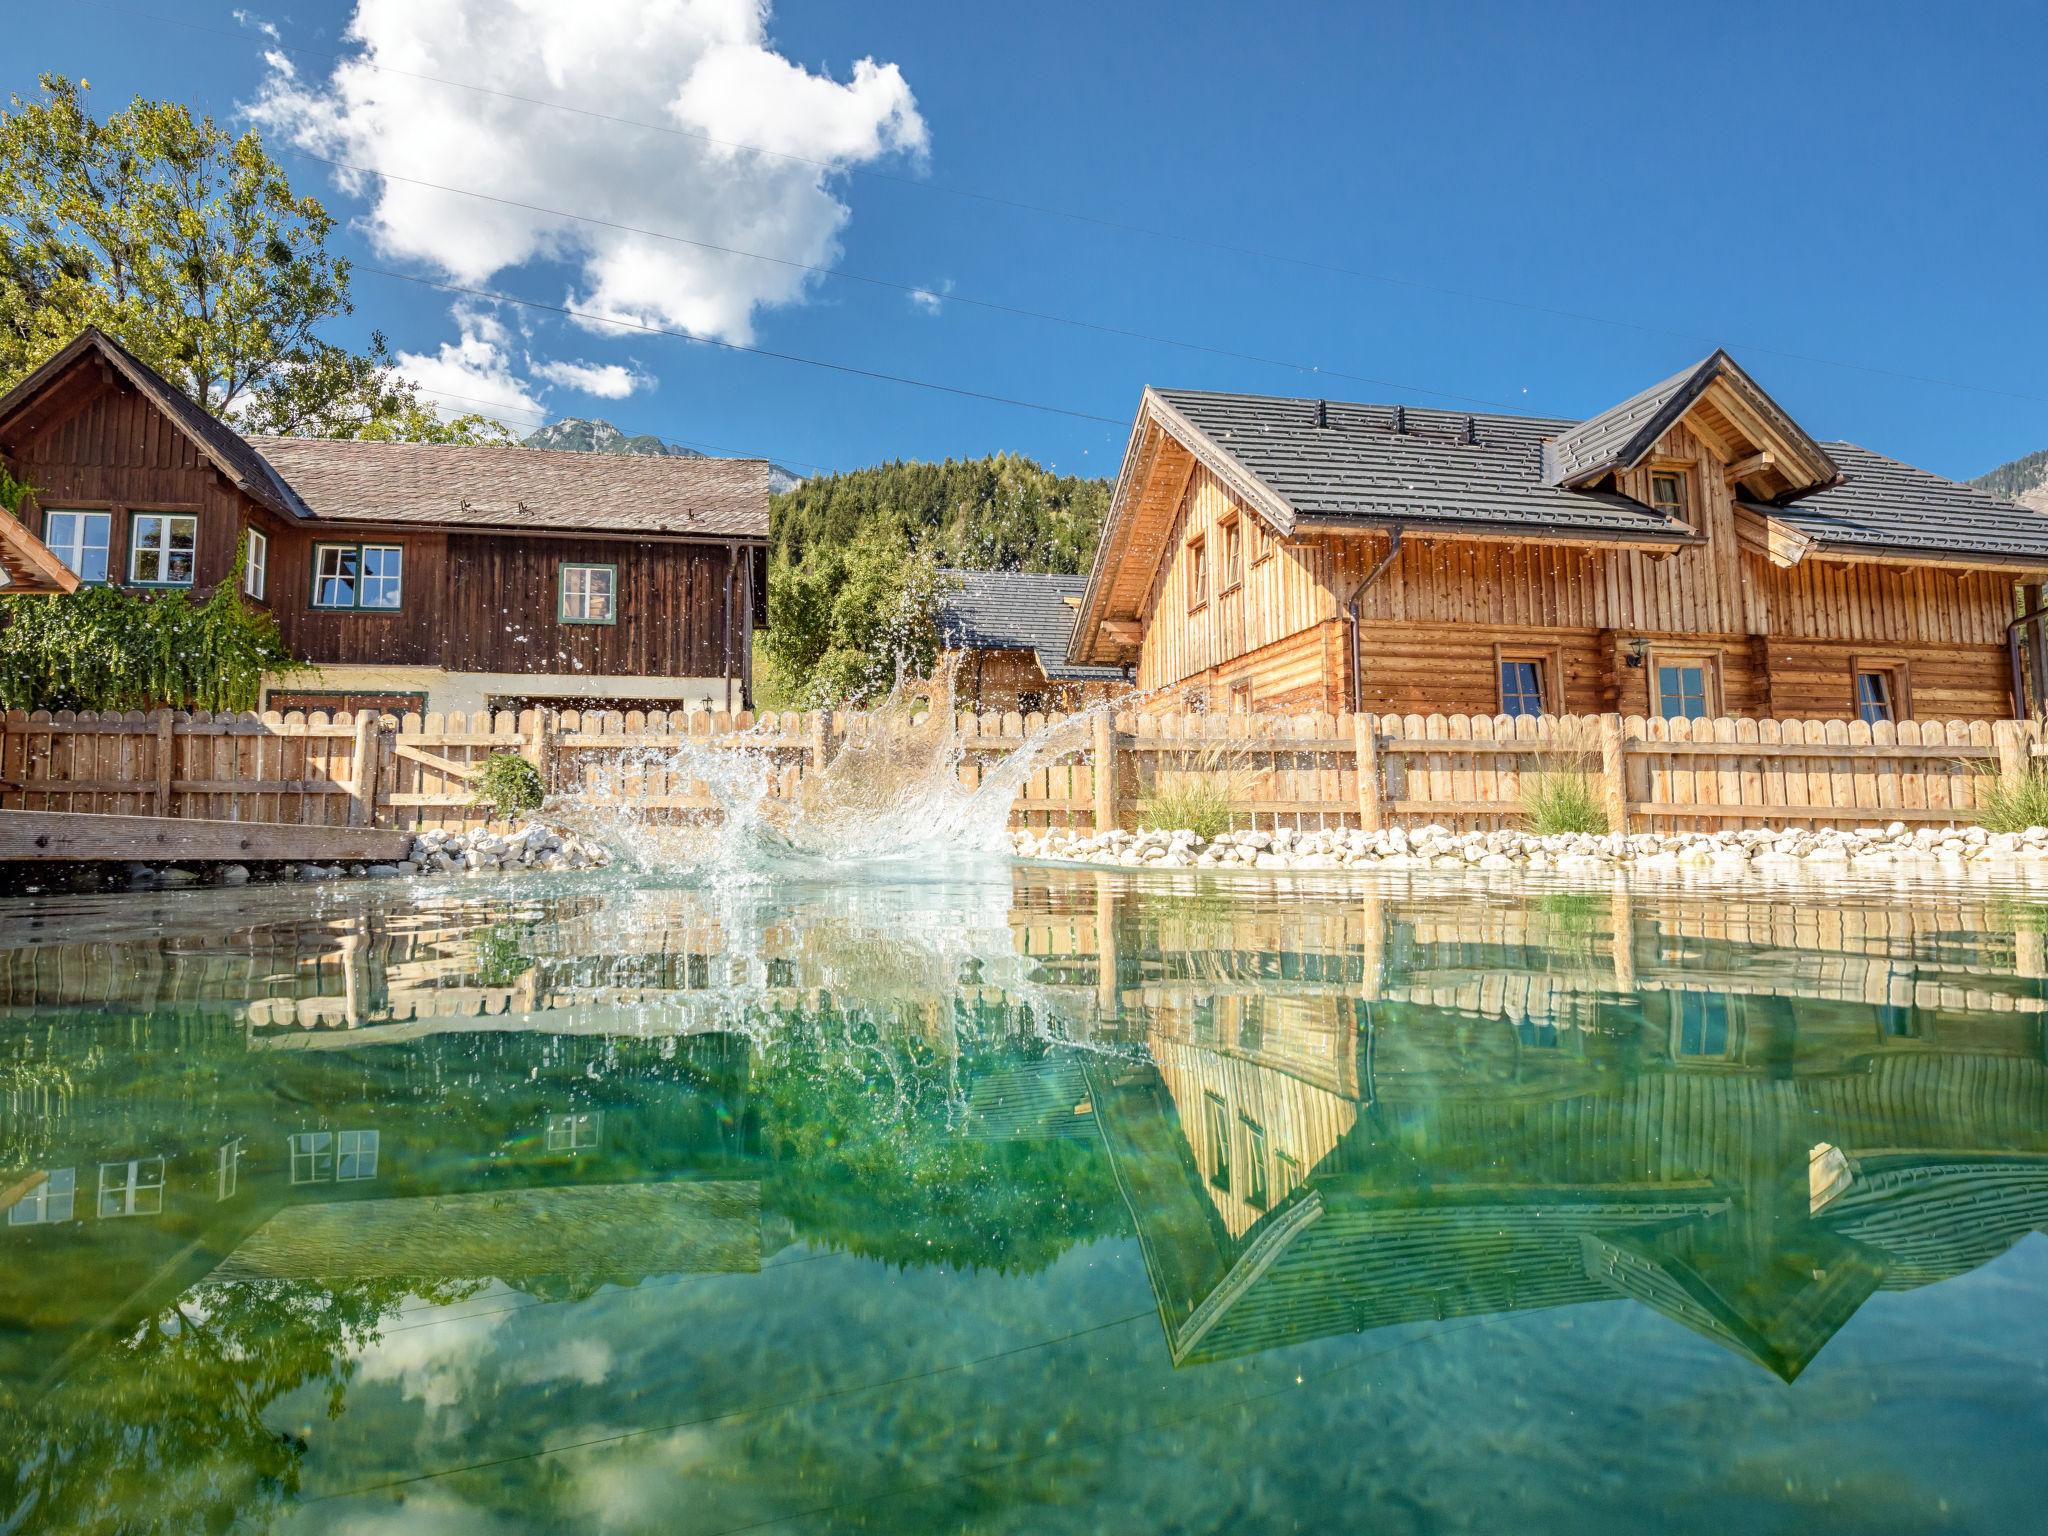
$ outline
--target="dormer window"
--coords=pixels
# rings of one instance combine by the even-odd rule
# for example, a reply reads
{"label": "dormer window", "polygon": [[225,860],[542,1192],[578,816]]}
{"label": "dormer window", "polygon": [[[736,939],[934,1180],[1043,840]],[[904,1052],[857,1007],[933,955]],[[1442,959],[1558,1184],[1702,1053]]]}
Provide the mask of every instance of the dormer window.
{"label": "dormer window", "polygon": [[1691,522],[1688,476],[1681,470],[1656,470],[1651,475],[1651,505],[1666,516],[1685,522]]}

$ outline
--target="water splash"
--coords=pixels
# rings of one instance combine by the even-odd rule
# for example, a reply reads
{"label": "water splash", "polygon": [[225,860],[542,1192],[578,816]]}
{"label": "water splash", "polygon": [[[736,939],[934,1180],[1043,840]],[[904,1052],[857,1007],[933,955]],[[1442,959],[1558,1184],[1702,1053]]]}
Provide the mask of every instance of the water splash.
{"label": "water splash", "polygon": [[[972,743],[960,733],[954,703],[954,662],[927,679],[902,679],[879,706],[860,715],[823,768],[805,769],[790,793],[776,794],[778,782],[788,786],[787,742],[768,726],[719,738],[693,739],[591,762],[580,790],[549,802],[549,814],[604,843],[638,870],[692,871],[727,881],[796,874],[808,869],[888,861],[939,862],[1006,853],[1011,807],[1033,772],[1088,743],[1096,714],[1116,708],[1107,702],[1045,724],[995,759],[983,755],[976,783],[962,782]],[[678,819],[673,802],[687,789],[710,797],[711,812]]]}

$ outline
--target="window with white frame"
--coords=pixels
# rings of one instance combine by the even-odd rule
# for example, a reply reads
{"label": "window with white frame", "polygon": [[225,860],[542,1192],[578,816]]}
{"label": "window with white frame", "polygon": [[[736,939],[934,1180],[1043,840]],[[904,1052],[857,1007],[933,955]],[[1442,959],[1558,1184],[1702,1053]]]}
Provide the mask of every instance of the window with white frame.
{"label": "window with white frame", "polygon": [[378,1164],[380,1133],[374,1130],[345,1130],[338,1133],[335,1177],[337,1182],[365,1181],[376,1177]]}
{"label": "window with white frame", "polygon": [[268,546],[267,535],[252,527],[247,530],[247,538],[242,588],[245,595],[260,601],[265,599],[267,590],[267,558]]}
{"label": "window with white frame", "polygon": [[130,581],[137,585],[190,586],[195,583],[197,517],[183,514],[135,513],[130,520]]}
{"label": "window with white frame", "polygon": [[546,1126],[546,1145],[549,1152],[568,1152],[588,1150],[597,1147],[602,1127],[602,1112],[591,1111],[549,1115]]}
{"label": "window with white frame", "polygon": [[158,1156],[99,1164],[98,1215],[102,1219],[154,1215],[161,1213],[165,1182],[163,1157]]}
{"label": "window with white frame", "polygon": [[85,583],[105,583],[108,579],[112,514],[105,511],[52,510],[45,513],[43,538],[47,548]]}
{"label": "window with white frame", "polygon": [[296,1185],[331,1181],[334,1168],[334,1137],[329,1131],[296,1133],[287,1138],[290,1163],[290,1183]]}
{"label": "window with white frame", "polygon": [[75,1203],[76,1171],[73,1167],[48,1171],[39,1183],[18,1199],[7,1210],[8,1225],[19,1226],[62,1223],[73,1220]]}
{"label": "window with white frame", "polygon": [[327,609],[392,611],[402,607],[403,547],[395,545],[357,544],[317,544],[314,549],[313,607]]}
{"label": "window with white frame", "polygon": [[564,563],[560,568],[559,618],[565,624],[612,624],[617,622],[616,588],[617,584],[617,568],[610,564]]}
{"label": "window with white frame", "polygon": [[219,1149],[217,1171],[217,1202],[225,1202],[238,1192],[239,1165],[243,1155],[243,1139],[235,1138],[223,1144]]}

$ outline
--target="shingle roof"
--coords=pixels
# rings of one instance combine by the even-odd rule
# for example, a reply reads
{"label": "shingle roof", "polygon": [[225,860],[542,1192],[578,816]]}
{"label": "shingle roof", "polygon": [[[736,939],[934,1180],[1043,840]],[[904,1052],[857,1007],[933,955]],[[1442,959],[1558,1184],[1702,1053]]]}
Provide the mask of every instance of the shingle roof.
{"label": "shingle roof", "polygon": [[2048,563],[2048,516],[1980,489],[1949,480],[1850,443],[1833,441],[1823,446],[1845,473],[1842,485],[1778,505],[1743,503],[1815,540],[1819,548],[2002,559],[2039,558]]}
{"label": "shingle roof", "polygon": [[255,437],[248,440],[299,494],[315,519],[766,538],[768,531],[769,465],[763,460],[596,454],[508,447]]}
{"label": "shingle roof", "polygon": [[1155,390],[1154,395],[1286,501],[1299,518],[1522,532],[1545,532],[1681,543],[1698,537],[1686,524],[1619,493],[1568,490],[1542,483],[1542,443],[1573,424],[1551,419],[1177,390]]}
{"label": "shingle roof", "polygon": [[1069,640],[1086,582],[1082,577],[995,571],[949,570],[941,573],[951,589],[945,596],[939,615],[940,634],[950,648],[970,650],[1031,650],[1048,679],[1064,681],[1110,680],[1124,677],[1122,667],[1074,665],[1067,662]]}

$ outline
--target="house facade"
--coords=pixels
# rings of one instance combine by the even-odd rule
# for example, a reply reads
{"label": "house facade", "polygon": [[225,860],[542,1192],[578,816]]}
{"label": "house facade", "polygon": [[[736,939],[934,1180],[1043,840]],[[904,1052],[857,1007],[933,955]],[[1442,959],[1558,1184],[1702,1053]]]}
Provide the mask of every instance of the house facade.
{"label": "house facade", "polygon": [[940,573],[944,593],[938,617],[943,655],[955,663],[954,694],[963,707],[986,711],[1070,711],[1113,696],[1129,688],[1128,669],[1119,665],[1081,665],[1068,661],[1067,652],[1086,581],[1078,577],[1004,571],[947,570]]}
{"label": "house facade", "polygon": [[1183,705],[1218,710],[1625,714],[1786,718],[1999,718],[2027,711],[2028,679],[2044,676],[2038,629],[2016,640],[2018,603],[2035,609],[2048,559],[2048,518],[1848,443],[1817,443],[1724,352],[1585,422],[1159,389],[1146,390],[1069,648],[1074,664],[1133,663],[1139,686]]}
{"label": "house facade", "polygon": [[32,489],[21,520],[80,580],[142,590],[210,590],[240,567],[243,595],[273,615],[287,644],[315,670],[269,682],[265,708],[456,711],[537,706],[742,708],[751,704],[751,636],[765,619],[766,461],[587,455],[517,448],[245,437],[210,415],[108,337],[90,330],[0,399],[0,462]]}

